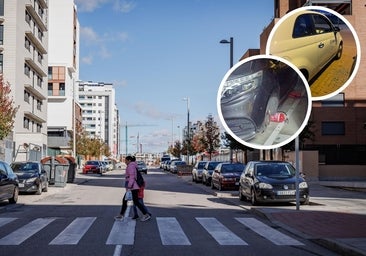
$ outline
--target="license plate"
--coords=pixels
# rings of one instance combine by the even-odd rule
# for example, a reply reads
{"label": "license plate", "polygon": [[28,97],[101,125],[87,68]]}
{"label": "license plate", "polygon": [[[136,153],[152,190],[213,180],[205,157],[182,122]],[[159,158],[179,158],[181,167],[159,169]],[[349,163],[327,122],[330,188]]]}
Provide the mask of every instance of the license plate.
{"label": "license plate", "polygon": [[19,182],[19,187],[22,188],[24,187],[24,184],[20,183]]}
{"label": "license plate", "polygon": [[277,191],[277,195],[295,195],[295,190],[286,190],[284,191]]}
{"label": "license plate", "polygon": [[239,184],[239,182],[235,182],[235,185],[238,186]]}

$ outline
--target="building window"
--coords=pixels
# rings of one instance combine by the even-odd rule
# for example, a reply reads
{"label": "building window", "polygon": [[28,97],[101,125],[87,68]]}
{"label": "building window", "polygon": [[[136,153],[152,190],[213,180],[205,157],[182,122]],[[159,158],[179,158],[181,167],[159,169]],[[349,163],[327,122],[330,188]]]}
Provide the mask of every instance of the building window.
{"label": "building window", "polygon": [[30,51],[31,42],[30,41],[26,36],[25,38],[25,48],[29,50],[27,51]]}
{"label": "building window", "polygon": [[25,18],[26,22],[30,25],[31,18],[30,14],[26,11],[25,14]]}
{"label": "building window", "polygon": [[48,67],[48,79],[51,80],[53,79],[52,71],[52,67]]}
{"label": "building window", "polygon": [[3,45],[4,29],[4,26],[2,25],[0,25],[0,45]]}
{"label": "building window", "polygon": [[0,54],[0,73],[3,73],[3,54]]}
{"label": "building window", "polygon": [[52,83],[48,83],[48,96],[53,96],[53,84]]}
{"label": "building window", "polygon": [[345,122],[341,121],[326,121],[321,123],[321,129],[322,135],[345,135]]}
{"label": "building window", "polygon": [[327,99],[321,101],[321,105],[324,107],[344,107],[345,103],[344,93],[340,93],[336,95]]}
{"label": "building window", "polygon": [[40,134],[42,127],[42,125],[41,124],[37,124],[36,129],[38,134],[39,132]]}
{"label": "building window", "polygon": [[0,0],[0,16],[4,16],[4,0]]}
{"label": "building window", "polygon": [[24,117],[23,124],[23,128],[29,129],[29,125],[30,121],[28,118]]}
{"label": "building window", "polygon": [[26,91],[24,91],[24,101],[28,103],[30,102],[30,93]]}
{"label": "building window", "polygon": [[37,101],[37,108],[40,112],[42,109],[41,110],[42,105],[42,101],[38,100]]}
{"label": "building window", "polygon": [[42,64],[43,56],[42,54],[38,52],[38,61],[41,65]]}
{"label": "building window", "polygon": [[43,31],[42,33],[41,29],[38,28],[38,38],[42,43],[43,37]]}
{"label": "building window", "polygon": [[24,74],[28,76],[29,78],[30,76],[30,67],[26,64],[24,64]]}
{"label": "building window", "polygon": [[65,83],[60,83],[59,86],[59,95],[61,96],[65,96]]}

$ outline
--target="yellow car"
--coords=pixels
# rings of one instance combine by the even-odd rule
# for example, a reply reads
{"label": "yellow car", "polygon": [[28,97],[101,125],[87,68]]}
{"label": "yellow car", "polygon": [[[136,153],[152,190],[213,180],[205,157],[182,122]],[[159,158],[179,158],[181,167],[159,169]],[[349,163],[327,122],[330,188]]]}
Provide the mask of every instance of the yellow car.
{"label": "yellow car", "polygon": [[341,59],[343,47],[343,42],[339,27],[335,26],[327,16],[321,12],[309,10],[302,10],[300,11],[294,11],[286,16],[277,23],[269,37],[269,53],[286,59],[291,62],[304,74],[305,78],[309,81],[323,69],[330,61]]}

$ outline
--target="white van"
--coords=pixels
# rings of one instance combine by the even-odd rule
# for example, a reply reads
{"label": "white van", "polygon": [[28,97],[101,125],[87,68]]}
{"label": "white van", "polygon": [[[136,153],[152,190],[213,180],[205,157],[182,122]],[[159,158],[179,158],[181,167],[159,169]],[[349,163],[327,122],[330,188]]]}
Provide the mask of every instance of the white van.
{"label": "white van", "polygon": [[270,54],[282,57],[293,63],[304,75],[309,82],[316,75],[329,63],[335,59],[340,59],[342,55],[343,45],[343,41],[338,27],[334,26],[328,17],[320,12],[308,10],[302,10],[284,17],[278,24],[271,33],[269,37],[269,50]]}

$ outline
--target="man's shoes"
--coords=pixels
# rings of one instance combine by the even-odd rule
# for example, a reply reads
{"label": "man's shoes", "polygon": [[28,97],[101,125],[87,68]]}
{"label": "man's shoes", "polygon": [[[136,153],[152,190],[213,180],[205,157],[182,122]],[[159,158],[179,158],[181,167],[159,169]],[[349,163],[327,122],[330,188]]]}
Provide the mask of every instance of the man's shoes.
{"label": "man's shoes", "polygon": [[122,215],[118,215],[117,217],[116,215],[114,219],[117,221],[123,221],[124,216]]}
{"label": "man's shoes", "polygon": [[139,216],[137,215],[135,216],[131,219],[135,220],[139,218]]}
{"label": "man's shoes", "polygon": [[145,214],[141,219],[141,221],[144,221],[142,222],[149,220],[151,218],[149,214]]}

